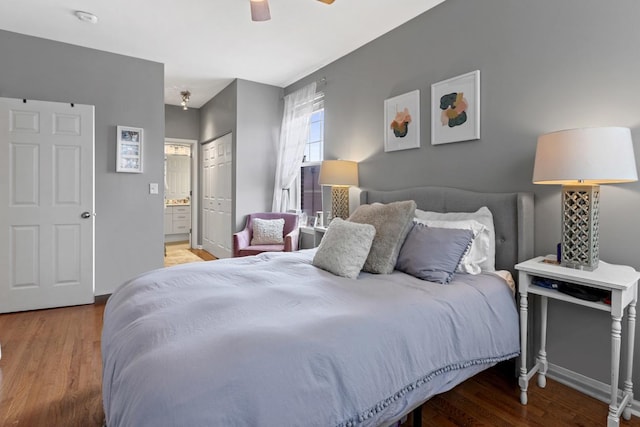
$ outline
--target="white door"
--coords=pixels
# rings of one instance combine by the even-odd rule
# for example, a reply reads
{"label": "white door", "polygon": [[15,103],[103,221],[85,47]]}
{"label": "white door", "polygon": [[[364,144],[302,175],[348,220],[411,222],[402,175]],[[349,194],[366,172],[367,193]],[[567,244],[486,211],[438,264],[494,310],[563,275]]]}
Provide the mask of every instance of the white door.
{"label": "white door", "polygon": [[232,253],[232,228],[231,213],[233,200],[232,195],[232,134],[228,134],[215,140],[203,145],[203,159],[202,163],[204,188],[203,193],[203,211],[204,217],[203,226],[203,248],[218,258],[229,258]]}
{"label": "white door", "polygon": [[191,157],[186,155],[166,155],[166,184],[165,199],[181,199],[190,198],[191,194],[191,173],[190,169],[191,165]]}
{"label": "white door", "polygon": [[94,299],[94,106],[0,98],[0,313],[92,303]]}
{"label": "white door", "polygon": [[213,224],[212,217],[213,211],[212,207],[214,206],[212,185],[215,172],[215,149],[216,143],[213,141],[202,145],[202,165],[203,187],[202,191],[203,195],[203,218],[202,222],[203,226],[203,249],[213,254],[215,251],[215,245],[213,231]]}

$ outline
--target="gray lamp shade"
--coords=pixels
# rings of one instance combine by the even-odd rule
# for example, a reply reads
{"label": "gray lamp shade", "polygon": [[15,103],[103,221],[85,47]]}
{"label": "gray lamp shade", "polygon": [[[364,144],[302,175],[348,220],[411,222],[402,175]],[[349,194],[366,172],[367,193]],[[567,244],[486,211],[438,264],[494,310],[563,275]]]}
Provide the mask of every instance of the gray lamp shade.
{"label": "gray lamp shade", "polygon": [[533,184],[596,184],[619,183],[636,181],[638,180],[631,134],[629,128],[615,127],[602,127],[598,128],[585,128],[559,131],[546,134],[539,137],[537,146],[533,177]]}

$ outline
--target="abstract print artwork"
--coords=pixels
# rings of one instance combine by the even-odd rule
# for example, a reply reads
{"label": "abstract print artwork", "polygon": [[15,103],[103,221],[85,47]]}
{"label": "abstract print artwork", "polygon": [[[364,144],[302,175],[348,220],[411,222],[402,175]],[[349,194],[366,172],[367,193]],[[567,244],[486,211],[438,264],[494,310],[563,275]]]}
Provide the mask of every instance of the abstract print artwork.
{"label": "abstract print artwork", "polygon": [[386,100],[384,104],[385,108],[384,118],[385,134],[384,146],[385,152],[416,148],[420,148],[420,114],[419,110],[420,98],[419,90],[415,90]]}
{"label": "abstract print artwork", "polygon": [[472,72],[436,83],[431,85],[431,102],[432,106],[431,123],[431,144],[435,145],[461,141],[480,139],[480,70]]}

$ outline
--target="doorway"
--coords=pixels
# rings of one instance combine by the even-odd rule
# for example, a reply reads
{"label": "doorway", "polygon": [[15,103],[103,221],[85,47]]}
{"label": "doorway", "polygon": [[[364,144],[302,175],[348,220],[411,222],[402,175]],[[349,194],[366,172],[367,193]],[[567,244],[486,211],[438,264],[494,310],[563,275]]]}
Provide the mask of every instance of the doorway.
{"label": "doorway", "polygon": [[196,140],[165,138],[165,145],[164,216],[164,243],[187,241],[190,248],[200,249],[197,241],[198,231],[198,153]]}

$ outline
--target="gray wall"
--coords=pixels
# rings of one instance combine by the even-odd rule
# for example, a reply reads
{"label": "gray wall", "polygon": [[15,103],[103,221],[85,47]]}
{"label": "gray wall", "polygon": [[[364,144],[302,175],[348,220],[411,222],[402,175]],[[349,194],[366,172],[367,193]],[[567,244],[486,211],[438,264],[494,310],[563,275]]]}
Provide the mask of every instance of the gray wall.
{"label": "gray wall", "polygon": [[237,80],[235,80],[200,108],[200,141],[204,143],[212,140],[231,132],[236,133],[237,113]]}
{"label": "gray wall", "polygon": [[[537,135],[551,131],[576,127],[613,125],[630,127],[635,141],[636,161],[640,166],[640,79],[640,56],[634,53],[640,44],[640,33],[637,29],[640,2],[620,0],[613,3],[593,0],[485,1],[449,0],[408,23],[286,88],[288,93],[315,79],[326,76],[325,99],[325,159],[343,158],[360,161],[360,181],[363,188],[390,189],[420,185],[444,185],[484,191],[534,191],[536,198],[536,221],[535,244],[537,254],[555,253],[555,245],[560,239],[560,188],[555,186],[534,186],[531,182]],[[606,313],[555,302],[550,304],[548,354],[551,362],[604,382],[609,383],[610,343],[610,316]],[[433,146],[430,142],[430,84],[477,69],[481,70],[481,140]],[[601,258],[612,263],[629,264],[640,270],[640,258],[636,247],[640,237],[637,217],[640,210],[640,183],[603,186],[601,197]],[[389,153],[383,151],[383,103],[385,99],[416,89],[421,90],[421,148]],[[633,382],[640,384],[640,369],[636,369]],[[635,367],[640,366],[639,350],[635,358]]]}
{"label": "gray wall", "polygon": [[[148,195],[149,182],[163,184],[164,103],[163,98],[164,68],[161,64],[13,33],[0,30],[0,96],[95,105],[95,204],[96,208],[95,233],[95,295],[109,294],[125,280],[136,274],[163,266],[163,195]],[[136,126],[144,129],[144,174],[115,173],[116,125]]]}
{"label": "gray wall", "polygon": [[256,212],[271,212],[277,157],[277,144],[282,116],[282,88],[257,83],[244,80],[238,80],[238,115],[236,145],[236,150],[235,154],[240,161],[236,163],[236,192],[242,196],[237,197],[236,210],[236,231],[244,227],[246,214]]}
{"label": "gray wall", "polygon": [[171,138],[182,139],[199,140],[200,132],[200,110],[196,108],[189,108],[185,111],[181,106],[165,105],[165,138]]}

